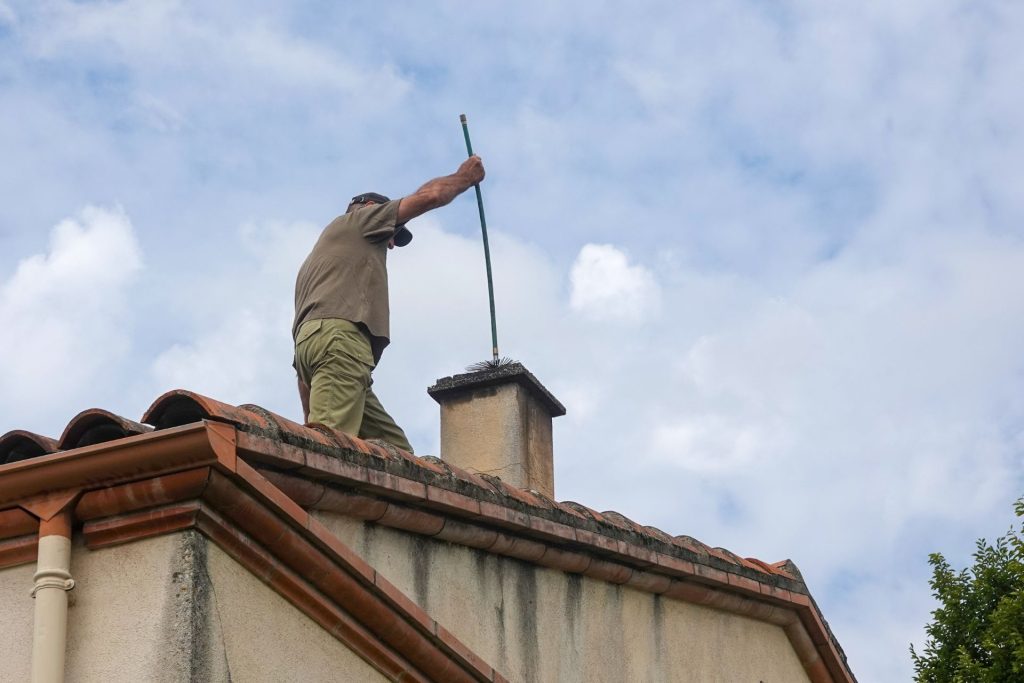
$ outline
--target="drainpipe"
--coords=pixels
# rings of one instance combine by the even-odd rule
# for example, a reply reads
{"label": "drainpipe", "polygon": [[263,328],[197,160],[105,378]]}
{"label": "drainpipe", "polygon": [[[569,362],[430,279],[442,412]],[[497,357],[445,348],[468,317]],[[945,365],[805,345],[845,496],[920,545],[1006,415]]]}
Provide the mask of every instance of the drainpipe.
{"label": "drainpipe", "polygon": [[69,505],[49,519],[41,521],[38,548],[38,569],[34,576],[34,586],[31,592],[35,602],[32,666],[32,683],[62,683],[64,679],[68,610],[68,592],[75,584],[69,572],[70,566],[72,513]]}

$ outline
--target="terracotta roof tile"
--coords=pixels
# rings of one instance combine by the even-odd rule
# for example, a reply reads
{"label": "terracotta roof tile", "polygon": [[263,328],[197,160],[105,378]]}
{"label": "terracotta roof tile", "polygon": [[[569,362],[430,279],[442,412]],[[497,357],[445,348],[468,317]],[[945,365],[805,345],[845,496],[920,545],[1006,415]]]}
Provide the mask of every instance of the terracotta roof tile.
{"label": "terracotta roof tile", "polygon": [[0,465],[16,462],[55,452],[59,449],[58,442],[54,439],[24,430],[13,430],[0,437]]}
{"label": "terracotta roof tile", "polygon": [[66,450],[104,442],[148,432],[154,429],[150,426],[136,422],[102,409],[92,408],[81,412],[68,423],[59,441],[59,449]]}
{"label": "terracotta roof tile", "polygon": [[650,526],[644,526],[643,528],[647,534],[665,543],[670,544],[673,542],[673,537],[656,527]]}
{"label": "terracotta roof tile", "polygon": [[[722,548],[712,548],[688,536],[671,536],[659,528],[641,525],[615,511],[600,512],[572,501],[558,502],[539,492],[513,487],[497,477],[469,472],[431,456],[418,457],[390,446],[361,439],[320,424],[301,425],[252,403],[236,407],[180,388],[161,395],[146,412],[142,420],[159,430],[205,419],[230,423],[242,431],[300,448],[294,470],[311,476],[336,463],[342,480],[354,476],[375,490],[391,491],[400,498],[423,500],[431,507],[456,511],[471,517],[478,515],[491,524],[531,529],[540,535],[628,556],[642,565],[657,563],[659,556],[674,564],[681,572],[695,562],[708,565],[707,573],[746,571],[767,581],[774,577],[802,581],[791,562],[769,564],[759,560],[742,558]],[[63,445],[75,447],[148,431],[150,427],[96,408],[79,413],[68,425],[60,442],[19,430],[0,437],[0,463],[37,456],[57,450]],[[318,506],[334,500],[331,488],[305,487],[292,493],[306,503],[316,498]],[[374,518],[387,514],[387,504],[366,500],[368,506],[384,505]],[[526,558],[541,552],[525,545],[519,540]],[[424,517],[424,528],[435,529],[439,524]],[[359,456],[338,459],[338,450]]]}
{"label": "terracotta roof tile", "polygon": [[157,429],[184,425],[204,419],[211,419],[231,423],[237,426],[248,426],[267,431],[272,431],[272,425],[265,419],[247,410],[226,404],[190,391],[177,389],[165,393],[153,403],[143,416],[142,422],[152,425]]}
{"label": "terracotta roof tile", "polygon": [[[141,424],[100,409],[85,410],[70,421],[59,441],[19,429],[0,436],[0,465],[144,433],[192,424],[204,420],[227,423],[237,428],[239,453],[253,459],[250,464],[288,470],[288,475],[262,468],[265,478],[282,489],[280,504],[294,506],[296,516],[303,517],[303,508],[331,510],[535,563],[600,577],[656,593],[671,592],[674,583],[706,591],[701,586],[726,586],[740,593],[809,608],[819,615],[796,566],[789,560],[773,563],[742,557],[722,548],[712,548],[689,536],[671,536],[659,528],[641,525],[615,511],[599,512],[573,501],[558,502],[536,491],[515,488],[497,477],[465,471],[432,456],[418,457],[385,444],[369,442],[319,424],[301,425],[256,405],[232,406],[189,391],[175,390],[163,394],[148,408]],[[681,584],[671,576],[693,579]]]}

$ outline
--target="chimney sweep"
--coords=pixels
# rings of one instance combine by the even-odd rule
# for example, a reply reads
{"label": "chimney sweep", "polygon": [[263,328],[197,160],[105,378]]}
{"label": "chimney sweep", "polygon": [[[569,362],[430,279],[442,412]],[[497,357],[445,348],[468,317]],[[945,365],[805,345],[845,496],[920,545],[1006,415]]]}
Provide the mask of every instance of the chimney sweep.
{"label": "chimney sweep", "polygon": [[373,371],[390,339],[386,260],[388,249],[407,246],[413,238],[406,221],[445,205],[467,189],[478,184],[486,177],[481,158],[471,154],[455,173],[430,180],[412,194],[396,200],[369,191],[352,198],[345,214],[334,219],[324,230],[298,272],[295,289],[295,316],[292,331],[295,348],[293,365],[296,369],[305,422],[319,423],[365,439],[379,439],[412,453],[413,449],[402,429],[394,422],[371,389]]}

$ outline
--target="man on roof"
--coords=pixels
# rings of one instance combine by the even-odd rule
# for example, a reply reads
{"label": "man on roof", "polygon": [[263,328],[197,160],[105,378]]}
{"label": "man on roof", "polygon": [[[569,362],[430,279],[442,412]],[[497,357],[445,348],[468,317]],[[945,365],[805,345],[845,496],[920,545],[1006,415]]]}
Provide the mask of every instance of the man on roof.
{"label": "man on roof", "polygon": [[483,180],[485,173],[481,159],[474,155],[463,162],[455,173],[428,181],[411,195],[395,200],[373,192],[353,197],[345,214],[333,220],[324,230],[298,272],[295,290],[295,316],[292,332],[295,345],[294,365],[298,376],[298,386],[305,422],[322,424],[365,439],[380,439],[410,452],[414,451],[404,432],[387,413],[372,390],[372,373],[390,339],[386,260],[388,249],[407,246],[413,238],[406,222],[452,201],[455,197]]}

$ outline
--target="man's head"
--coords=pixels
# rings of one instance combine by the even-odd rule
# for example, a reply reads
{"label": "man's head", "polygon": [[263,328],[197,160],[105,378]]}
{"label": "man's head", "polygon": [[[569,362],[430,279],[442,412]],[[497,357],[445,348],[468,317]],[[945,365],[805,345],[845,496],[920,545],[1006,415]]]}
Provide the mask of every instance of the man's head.
{"label": "man's head", "polygon": [[[390,201],[389,197],[373,192],[368,192],[353,197],[348,206],[346,213],[349,213],[364,207],[377,204],[383,204]],[[405,224],[397,225],[392,241],[394,246],[403,247],[410,243],[412,239],[412,234]]]}

